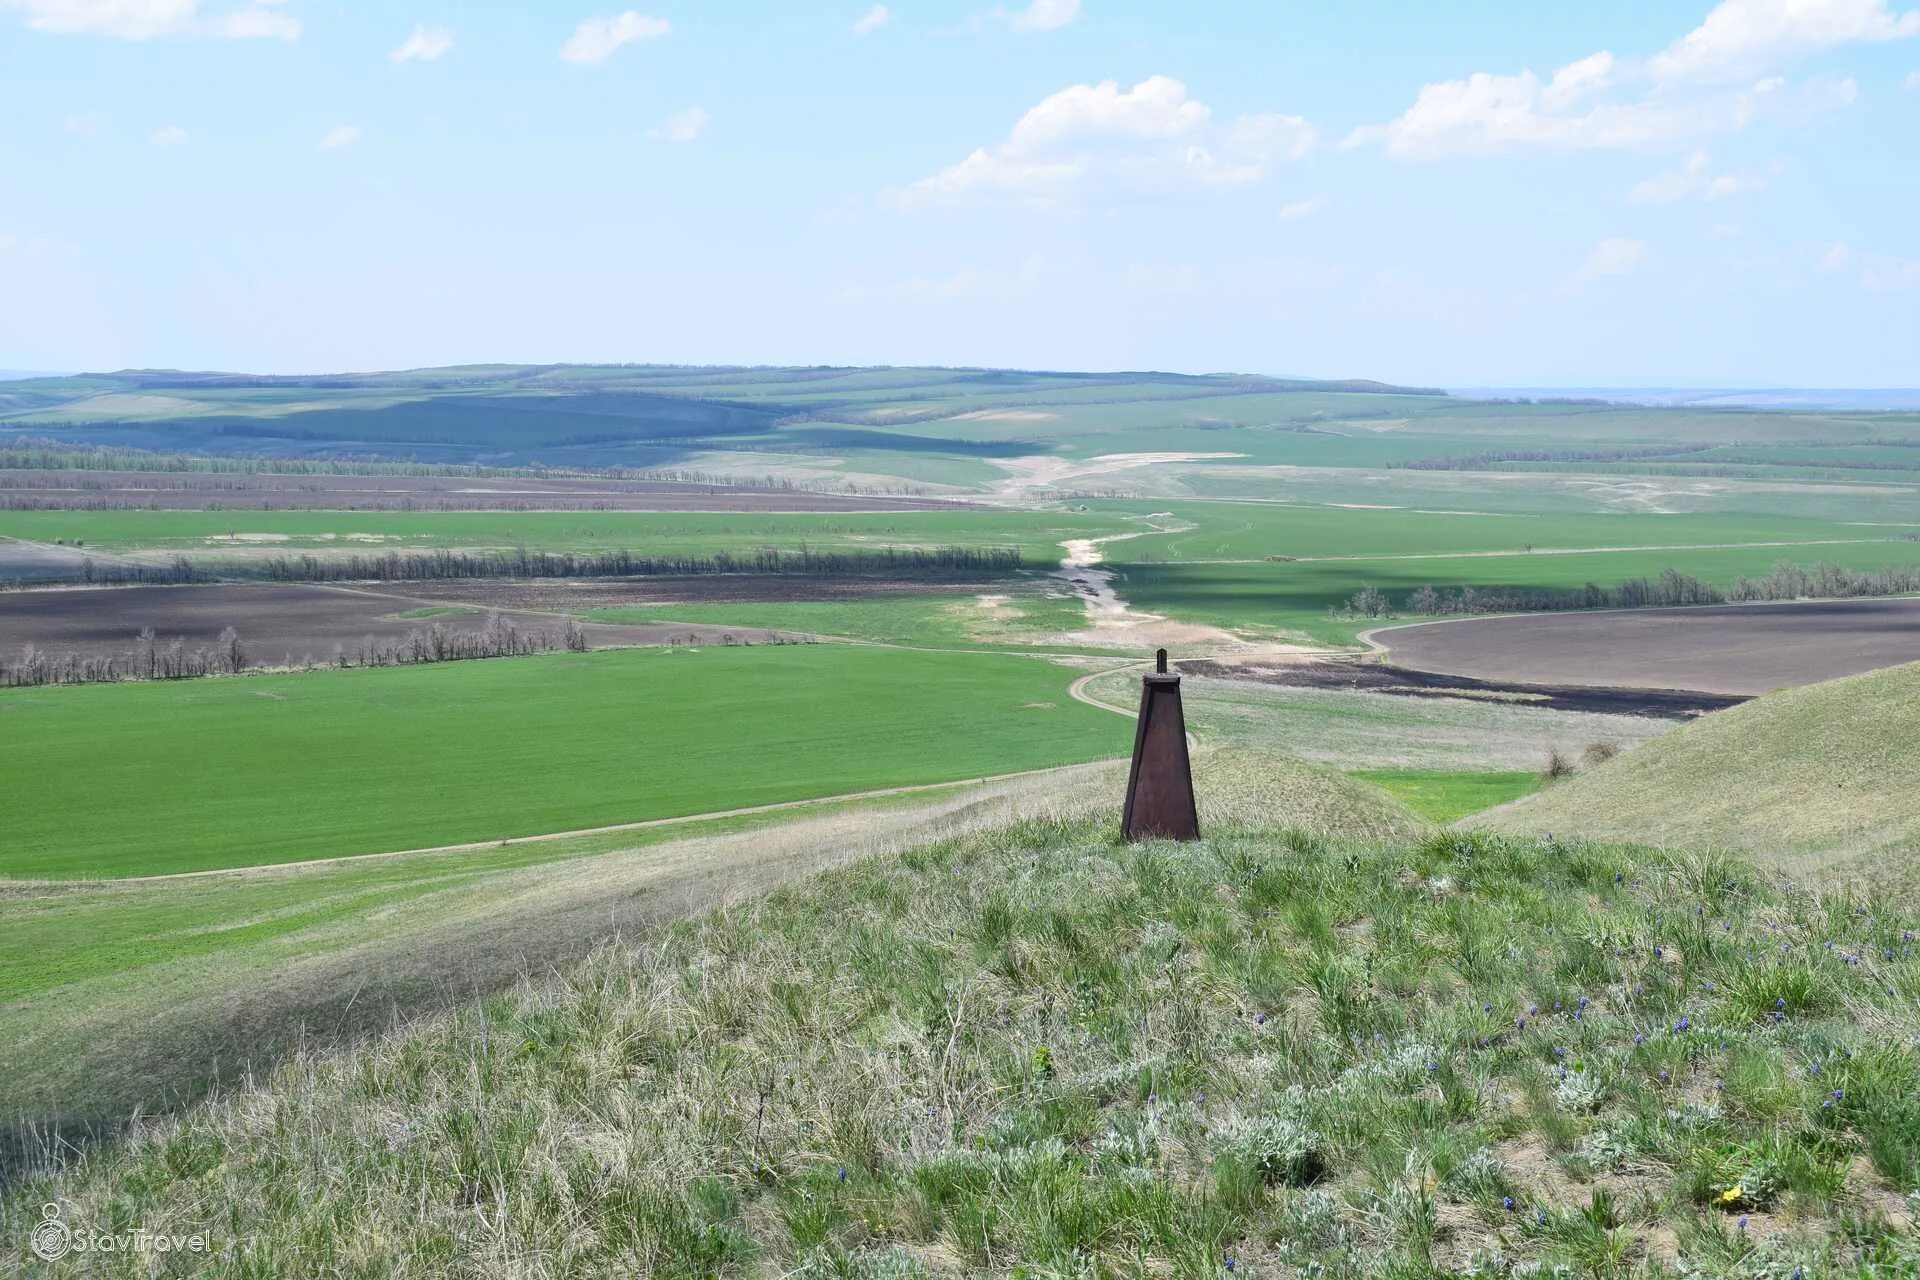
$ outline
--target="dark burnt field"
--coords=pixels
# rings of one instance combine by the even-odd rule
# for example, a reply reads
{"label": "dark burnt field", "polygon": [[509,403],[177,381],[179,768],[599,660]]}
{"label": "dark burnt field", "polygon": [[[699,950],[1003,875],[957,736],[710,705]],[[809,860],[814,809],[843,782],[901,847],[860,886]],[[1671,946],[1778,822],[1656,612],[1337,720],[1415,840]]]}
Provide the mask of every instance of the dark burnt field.
{"label": "dark burnt field", "polygon": [[0,471],[0,509],[329,510],[405,511],[522,510],[743,512],[790,513],[879,512],[951,509],[961,504],[912,496],[851,494],[685,482],[586,477],[322,475],[21,469]]}
{"label": "dark burnt field", "polygon": [[1719,695],[1752,696],[1774,689],[1818,682],[1920,659],[1920,597],[1528,615],[1441,622],[1382,629],[1372,634],[1397,667],[1487,681],[1596,688],[1687,690]]}
{"label": "dark burnt field", "polygon": [[1743,702],[1744,697],[1677,690],[1591,687],[1477,679],[1415,670],[1376,660],[1331,660],[1268,666],[1256,664],[1185,660],[1177,664],[1183,673],[1322,690],[1351,690],[1409,697],[1511,700],[1546,709],[1676,719],[1686,719]]}
{"label": "dark burnt field", "polygon": [[[70,589],[0,592],[0,653],[11,661],[29,646],[52,656],[129,657],[139,648],[138,633],[151,627],[161,647],[179,639],[188,649],[214,645],[225,628],[237,630],[251,664],[271,666],[331,662],[337,644],[351,653],[366,641],[390,647],[437,625],[453,633],[476,634],[486,627],[490,609],[416,596],[404,591],[379,591],[311,585],[220,585]],[[621,625],[589,623],[580,627],[592,647],[694,643],[761,643],[773,633],[688,624]],[[541,636],[558,648],[567,620],[524,610],[503,611],[522,635]]]}

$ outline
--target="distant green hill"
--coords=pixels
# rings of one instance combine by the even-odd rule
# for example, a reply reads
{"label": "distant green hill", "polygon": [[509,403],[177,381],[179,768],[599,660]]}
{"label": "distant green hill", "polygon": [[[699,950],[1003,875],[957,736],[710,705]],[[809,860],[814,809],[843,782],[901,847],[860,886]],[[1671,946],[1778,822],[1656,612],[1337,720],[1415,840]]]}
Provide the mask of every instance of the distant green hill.
{"label": "distant green hill", "polygon": [[[1033,408],[1173,402],[1151,425],[1176,427],[1194,419],[1264,425],[1278,414],[1369,413],[1383,405],[1444,403],[1445,392],[1359,380],[1281,379],[1239,374],[1089,373],[953,368],[775,368],[630,365],[478,365],[416,370],[288,376],[150,369],[19,379],[0,388],[0,428],[56,436],[66,442],[221,455],[370,456],[440,462],[484,461],[586,466],[657,466],[707,452],[933,454],[961,457],[1052,453],[1061,432],[995,431],[992,414],[1026,428],[1063,415]],[[940,422],[970,414],[987,415],[931,433],[897,433],[903,423]],[[1067,420],[1067,435],[1083,430]]]}
{"label": "distant green hill", "polygon": [[1776,693],[1695,722],[1588,772],[1550,786],[1534,796],[1471,819],[1472,824],[1514,833],[1558,833],[1592,839],[1740,852],[1795,871],[1909,877],[1920,846],[1920,662]]}

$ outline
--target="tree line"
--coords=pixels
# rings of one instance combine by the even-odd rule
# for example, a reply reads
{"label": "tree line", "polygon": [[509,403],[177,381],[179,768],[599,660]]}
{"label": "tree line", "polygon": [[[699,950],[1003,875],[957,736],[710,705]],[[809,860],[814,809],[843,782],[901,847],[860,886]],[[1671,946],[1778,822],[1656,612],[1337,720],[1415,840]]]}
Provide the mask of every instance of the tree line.
{"label": "tree line", "polygon": [[[155,680],[175,680],[239,674],[256,667],[236,628],[228,626],[213,644],[189,647],[179,638],[163,642],[151,626],[138,632],[132,650],[118,654],[50,653],[29,644],[13,662],[0,657],[0,688]],[[585,653],[590,647],[583,627],[570,618],[558,638],[548,631],[526,631],[501,614],[491,613],[480,631],[454,631],[438,623],[394,641],[367,636],[355,648],[337,642],[330,665],[340,668],[397,666],[529,655],[563,650]],[[303,665],[316,665],[310,656]]]}
{"label": "tree line", "polygon": [[[808,492],[885,495],[926,493],[924,487],[911,485],[811,484],[789,477],[732,475],[680,468],[569,468],[534,463],[519,467],[453,463],[431,463],[346,455],[332,458],[283,458],[255,454],[213,455],[173,453],[122,446],[78,446],[51,439],[24,437],[0,447],[0,471],[86,471],[240,475],[583,479],[772,492]],[[146,424],[121,423],[130,428]]]}
{"label": "tree line", "polygon": [[1330,610],[1334,617],[1344,620],[1391,618],[1400,615],[1441,617],[1512,613],[1697,606],[1729,603],[1875,597],[1920,593],[1920,568],[1896,567],[1854,571],[1829,562],[1811,568],[1783,562],[1758,578],[1741,577],[1724,591],[1689,574],[1669,568],[1654,578],[1628,579],[1609,588],[1590,583],[1576,588],[1458,586],[1451,588],[1423,585],[1404,595],[1398,603],[1381,590],[1367,585]]}
{"label": "tree line", "polygon": [[238,580],[282,582],[421,581],[497,578],[564,578],[741,575],[916,578],[1008,576],[1024,564],[1020,548],[935,547],[931,548],[765,549],[744,553],[720,552],[707,555],[649,555],[627,550],[581,553],[533,551],[494,552],[442,551],[338,555],[274,555],[206,568],[182,556],[163,563],[98,563],[88,556],[80,567],[81,580],[95,585],[169,585]]}
{"label": "tree line", "polygon": [[1418,471],[1484,471],[1515,463],[1613,463],[1683,457],[1713,448],[1706,444],[1678,444],[1667,446],[1588,450],[1521,449],[1488,451],[1473,455],[1411,460],[1387,464],[1388,468]]}

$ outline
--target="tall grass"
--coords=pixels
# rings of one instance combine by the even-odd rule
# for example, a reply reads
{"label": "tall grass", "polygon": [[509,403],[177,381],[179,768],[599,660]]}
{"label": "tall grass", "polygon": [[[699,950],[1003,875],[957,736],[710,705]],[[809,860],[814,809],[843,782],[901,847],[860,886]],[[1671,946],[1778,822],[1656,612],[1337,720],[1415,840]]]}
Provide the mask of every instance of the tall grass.
{"label": "tall grass", "polygon": [[[851,868],[596,954],[590,963],[360,1050],[295,1060],[265,1082],[7,1191],[0,1237],[12,1247],[50,1202],[70,1221],[211,1230],[221,1253],[161,1262],[159,1274],[279,1275],[1218,1275],[1427,1276],[1439,1274],[1894,1276],[1920,1269],[1909,1193],[1920,1189],[1920,977],[1911,916],[1884,902],[1823,899],[1770,881],[1733,860],[1635,860],[1614,850],[1448,834],[1413,842],[1331,843],[1308,835],[1223,829],[1201,845],[1122,847],[1092,824],[1032,821]],[[148,1258],[71,1259],[46,1274],[148,1275]]]}

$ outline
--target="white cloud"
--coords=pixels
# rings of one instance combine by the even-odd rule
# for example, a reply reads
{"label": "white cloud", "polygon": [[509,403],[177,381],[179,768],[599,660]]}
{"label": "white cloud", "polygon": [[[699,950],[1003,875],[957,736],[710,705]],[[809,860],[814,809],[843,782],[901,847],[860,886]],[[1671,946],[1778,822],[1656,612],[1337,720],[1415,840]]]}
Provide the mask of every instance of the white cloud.
{"label": "white cloud", "polygon": [[1635,203],[1668,203],[1688,199],[1715,200],[1762,188],[1771,180],[1767,174],[1712,173],[1710,153],[1703,149],[1695,149],[1678,170],[1641,180],[1629,191],[1629,199]]}
{"label": "white cloud", "polygon": [[1895,16],[1882,0],[1724,0],[1698,28],[1650,59],[1624,59],[1604,50],[1567,64],[1545,78],[1528,69],[1512,74],[1481,73],[1422,86],[1412,104],[1395,120],[1354,130],[1345,141],[1348,146],[1376,144],[1398,159],[1427,160],[1525,150],[1664,150],[1744,128],[1764,115],[1805,114],[1847,105],[1859,97],[1852,79],[1828,80],[1797,87],[1766,71],[1808,53],[1845,44],[1920,34],[1920,11]]}
{"label": "white cloud", "polygon": [[1722,0],[1696,28],[1651,60],[1651,70],[1659,80],[1730,81],[1746,78],[1793,60],[1839,46],[1858,43],[1876,43],[1920,35],[1920,10],[1896,14],[1884,0]]}
{"label": "white cloud", "polygon": [[20,12],[31,29],[49,34],[101,36],[135,41],[178,36],[207,36],[223,38],[298,38],[300,21],[283,9],[284,0],[259,0],[225,12],[202,17],[198,0],[0,0],[0,8]]}
{"label": "white cloud", "polygon": [[1859,281],[1861,288],[1873,292],[1886,293],[1920,290],[1920,259],[1877,259],[1864,268]]}
{"label": "white cloud", "polygon": [[673,143],[682,144],[694,142],[704,134],[711,121],[710,113],[703,107],[691,106],[672,113],[658,128],[649,130],[649,137]]}
{"label": "white cloud", "polygon": [[1025,9],[1004,15],[1014,30],[1025,32],[1051,32],[1069,25],[1079,18],[1081,10],[1081,0],[1032,0]]}
{"label": "white cloud", "polygon": [[1317,213],[1325,204],[1324,197],[1316,196],[1284,203],[1279,210],[1279,218],[1290,221],[1305,219]]}
{"label": "white cloud", "polygon": [[1431,160],[1529,149],[1582,150],[1655,148],[1735,127],[1752,113],[1749,97],[1771,92],[1779,86],[1757,86],[1741,95],[1722,95],[1709,102],[1681,102],[1661,94],[1625,101],[1605,95],[1625,78],[1614,56],[1604,51],[1564,66],[1545,81],[1529,70],[1512,75],[1477,73],[1465,79],[1424,85],[1407,111],[1389,123],[1356,129],[1345,142],[1349,146],[1379,143],[1391,157],[1410,160]]}
{"label": "white cloud", "polygon": [[240,39],[266,38],[288,40],[297,39],[302,31],[300,20],[279,8],[282,0],[256,0],[256,4],[209,19],[208,30],[221,38]]}
{"label": "white cloud", "polygon": [[622,46],[634,42],[661,38],[670,33],[671,24],[665,19],[644,15],[630,9],[612,18],[583,20],[562,47],[560,56],[564,60],[578,64],[595,65],[603,63]]}
{"label": "white cloud", "polygon": [[863,37],[889,24],[894,17],[886,4],[875,4],[852,23],[850,29],[855,36]]}
{"label": "white cloud", "polygon": [[64,125],[66,133],[73,136],[94,136],[103,130],[107,122],[106,115],[96,112],[86,112],[68,116]]}
{"label": "white cloud", "polygon": [[185,144],[189,138],[188,132],[182,127],[175,125],[164,125],[155,130],[151,140],[154,145],[164,147],[175,147]]}
{"label": "white cloud", "polygon": [[337,150],[350,147],[358,141],[362,132],[359,126],[350,124],[339,124],[328,130],[319,143],[320,148],[326,150]]}
{"label": "white cloud", "polygon": [[413,61],[434,61],[445,55],[454,46],[454,37],[451,30],[444,28],[430,28],[423,24],[416,24],[408,38],[389,54],[390,61],[397,64]]}
{"label": "white cloud", "polygon": [[1920,92],[1920,71],[1910,72],[1904,82],[1904,86],[1907,91],[1914,92]]}
{"label": "white cloud", "polygon": [[198,0],[5,0],[6,7],[25,13],[28,27],[50,34],[99,35],[131,40],[144,40],[178,33],[194,18]]}
{"label": "white cloud", "polygon": [[1920,259],[1894,257],[1883,254],[1857,251],[1845,242],[1836,242],[1822,251],[1818,259],[1818,266],[1823,273],[1830,275],[1844,275],[1858,267],[1857,285],[1863,290],[1879,293],[1903,292],[1920,289]]}
{"label": "white cloud", "polygon": [[1620,237],[1609,237],[1598,242],[1566,283],[1572,289],[1581,289],[1605,279],[1626,275],[1639,269],[1647,259],[1647,248],[1643,241]]}
{"label": "white cloud", "polygon": [[911,205],[997,194],[1056,203],[1082,187],[1104,182],[1136,186],[1243,186],[1264,178],[1276,162],[1300,158],[1314,146],[1317,131],[1300,117],[1258,113],[1216,123],[1207,104],[1191,98],[1184,84],[1169,77],[1155,75],[1125,90],[1115,81],[1070,86],[1045,99],[1022,115],[1004,141],[980,149],[901,193],[900,202]]}

